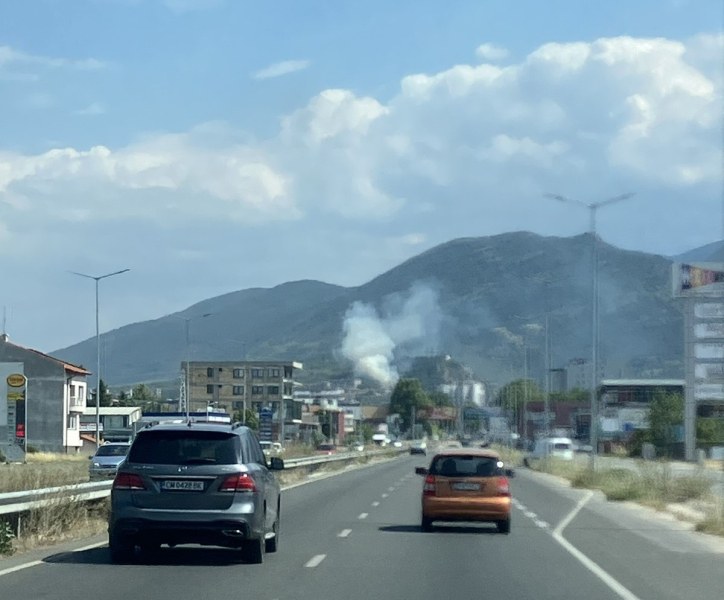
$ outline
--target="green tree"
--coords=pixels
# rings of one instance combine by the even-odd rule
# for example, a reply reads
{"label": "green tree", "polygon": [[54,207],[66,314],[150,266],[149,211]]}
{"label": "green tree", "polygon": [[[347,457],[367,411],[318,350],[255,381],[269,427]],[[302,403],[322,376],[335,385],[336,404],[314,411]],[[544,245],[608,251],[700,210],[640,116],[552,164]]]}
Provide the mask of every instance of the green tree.
{"label": "green tree", "polygon": [[419,414],[421,409],[432,407],[432,402],[418,379],[400,379],[397,383],[392,393],[390,401],[390,414],[400,414],[401,426],[402,431],[406,431],[410,428],[412,419],[412,409],[415,408],[417,414],[416,419],[422,421],[422,415]]}
{"label": "green tree", "polygon": [[544,395],[539,386],[532,380],[518,379],[507,384],[498,390],[496,399],[498,404],[506,409],[521,409],[527,397],[527,402],[543,401]]}
{"label": "green tree", "polygon": [[454,405],[449,395],[441,391],[434,391],[429,394],[430,402],[436,407],[448,407]]}
{"label": "green tree", "polygon": [[[100,406],[105,407],[111,406],[112,397],[104,381],[102,379],[99,381],[100,395]],[[89,406],[96,407],[96,399],[97,395],[95,389],[90,399],[87,404]]]}
{"label": "green tree", "polygon": [[684,413],[684,400],[681,394],[674,393],[656,392],[650,406],[649,421],[649,429],[652,442],[657,448],[660,454],[671,455],[673,445],[677,440],[677,426],[683,425]]}
{"label": "green tree", "polygon": [[246,409],[245,412],[241,410],[238,410],[233,413],[233,422],[241,422],[245,423],[248,427],[258,432],[259,426],[259,419],[258,414],[254,411],[250,409]]}

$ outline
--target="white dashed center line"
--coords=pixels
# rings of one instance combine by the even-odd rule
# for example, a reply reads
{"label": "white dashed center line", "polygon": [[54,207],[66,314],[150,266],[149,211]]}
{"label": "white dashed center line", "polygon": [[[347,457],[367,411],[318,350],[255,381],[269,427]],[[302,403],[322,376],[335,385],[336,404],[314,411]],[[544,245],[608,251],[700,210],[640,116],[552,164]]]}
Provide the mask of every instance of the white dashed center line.
{"label": "white dashed center line", "polygon": [[384,498],[386,498],[390,495],[386,493],[383,493],[381,497]]}
{"label": "white dashed center line", "polygon": [[352,530],[350,529],[343,529],[338,535],[338,537],[343,538],[345,538],[349,536]]}
{"label": "white dashed center line", "polygon": [[388,490],[390,492],[394,491],[396,489],[393,487],[389,487]]}
{"label": "white dashed center line", "polygon": [[372,506],[375,507],[379,506],[380,504],[380,502],[378,501],[374,501],[373,503],[372,501]]}
{"label": "white dashed center line", "polygon": [[306,563],[305,566],[307,568],[314,568],[318,566],[326,557],[326,554],[321,554],[315,556]]}
{"label": "white dashed center line", "polygon": [[367,518],[368,517],[368,513],[361,513],[358,517],[358,519],[362,520]]}

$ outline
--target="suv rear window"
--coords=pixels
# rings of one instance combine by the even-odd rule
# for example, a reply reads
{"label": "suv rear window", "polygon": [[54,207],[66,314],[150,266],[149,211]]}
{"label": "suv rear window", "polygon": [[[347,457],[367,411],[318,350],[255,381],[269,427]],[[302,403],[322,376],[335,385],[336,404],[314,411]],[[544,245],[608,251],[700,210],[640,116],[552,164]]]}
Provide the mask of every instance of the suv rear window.
{"label": "suv rear window", "polygon": [[150,431],[140,433],[132,445],[128,460],[130,463],[187,465],[198,464],[236,464],[238,453],[238,436],[222,432],[198,431]]}
{"label": "suv rear window", "polygon": [[571,445],[567,443],[555,443],[553,446],[555,450],[569,450],[571,449]]}
{"label": "suv rear window", "polygon": [[454,456],[441,456],[436,458],[433,462],[429,470],[430,474],[451,477],[484,477],[502,475],[502,470],[498,465],[499,459],[495,458],[466,455],[458,455]]}

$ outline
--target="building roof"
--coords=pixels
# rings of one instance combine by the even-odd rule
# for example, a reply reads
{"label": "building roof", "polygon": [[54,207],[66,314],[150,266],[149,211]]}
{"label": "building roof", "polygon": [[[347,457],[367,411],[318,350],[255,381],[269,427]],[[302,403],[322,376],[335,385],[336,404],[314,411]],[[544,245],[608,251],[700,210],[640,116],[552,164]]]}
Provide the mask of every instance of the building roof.
{"label": "building roof", "polygon": [[682,379],[603,379],[600,384],[603,387],[653,387],[676,386],[684,386],[686,382]]}
{"label": "building roof", "polygon": [[[131,416],[137,412],[141,412],[141,407],[99,407],[99,415],[104,416]],[[96,412],[96,406],[92,406],[90,407],[86,407],[83,411],[83,416],[95,416]]]}
{"label": "building roof", "polygon": [[53,361],[63,366],[66,371],[79,375],[89,375],[92,373],[84,368],[84,367],[73,364],[37,350],[20,345],[9,341],[7,334],[0,335],[0,343],[8,344],[20,349]]}

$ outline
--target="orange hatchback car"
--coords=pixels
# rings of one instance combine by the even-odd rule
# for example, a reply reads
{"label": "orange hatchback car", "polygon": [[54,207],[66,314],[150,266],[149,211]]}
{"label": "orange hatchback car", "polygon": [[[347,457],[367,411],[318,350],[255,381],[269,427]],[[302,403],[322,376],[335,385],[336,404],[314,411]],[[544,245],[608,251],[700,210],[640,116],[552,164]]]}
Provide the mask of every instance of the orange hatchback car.
{"label": "orange hatchback car", "polygon": [[511,523],[511,494],[508,478],[513,476],[513,469],[505,469],[499,455],[494,451],[486,449],[456,448],[442,451],[434,456],[428,468],[418,466],[414,472],[425,477],[422,493],[422,512],[421,527],[423,531],[431,531],[433,521],[474,521],[495,523],[499,532],[509,534]]}

